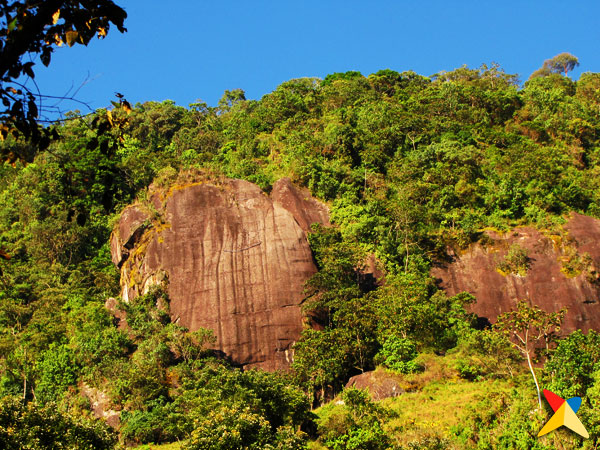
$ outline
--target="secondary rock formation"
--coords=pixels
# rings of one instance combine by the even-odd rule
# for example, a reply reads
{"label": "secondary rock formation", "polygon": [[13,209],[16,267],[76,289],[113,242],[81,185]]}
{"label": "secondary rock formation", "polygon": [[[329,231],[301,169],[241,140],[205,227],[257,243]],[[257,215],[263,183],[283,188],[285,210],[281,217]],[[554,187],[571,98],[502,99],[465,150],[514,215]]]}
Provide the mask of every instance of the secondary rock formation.
{"label": "secondary rock formation", "polygon": [[[578,214],[573,214],[560,233],[544,233],[530,227],[521,227],[505,234],[486,230],[487,239],[471,246],[464,252],[449,251],[450,262],[438,264],[432,271],[432,275],[438,278],[440,285],[450,295],[465,291],[472,293],[478,300],[472,308],[473,312],[494,322],[498,315],[513,308],[517,300],[525,299],[547,311],[557,311],[563,307],[569,308],[561,331],[568,333],[577,329],[587,330],[591,329],[600,330],[600,283],[598,269],[600,265],[600,220]],[[509,247],[515,244],[526,250],[529,258],[529,267],[524,276],[513,273],[503,273],[497,268],[507,255]]]}
{"label": "secondary rock formation", "polygon": [[288,179],[278,180],[269,197],[257,186],[246,181],[226,179],[218,183],[197,183],[173,187],[165,194],[152,196],[150,206],[134,205],[125,209],[111,239],[112,260],[121,270],[122,298],[127,301],[147,292],[150,287],[167,279],[172,320],[192,330],[202,327],[213,330],[217,339],[217,348],[238,364],[272,370],[288,368],[293,358],[291,346],[299,337],[303,323],[300,305],[303,300],[304,283],[316,270],[306,236],[312,222],[329,223],[327,207],[292,185]]}
{"label": "secondary rock formation", "polygon": [[119,429],[120,425],[120,416],[121,412],[111,408],[111,401],[109,395],[105,392],[92,387],[85,383],[80,383],[79,388],[81,393],[90,403],[91,409],[94,416],[99,419],[104,419],[107,424],[112,428]]}
{"label": "secondary rock formation", "polygon": [[366,389],[369,393],[372,399],[378,401],[387,398],[399,396],[405,392],[400,382],[400,377],[387,371],[379,369],[375,371],[370,371],[351,377],[347,383],[345,388],[353,387],[360,389]]}

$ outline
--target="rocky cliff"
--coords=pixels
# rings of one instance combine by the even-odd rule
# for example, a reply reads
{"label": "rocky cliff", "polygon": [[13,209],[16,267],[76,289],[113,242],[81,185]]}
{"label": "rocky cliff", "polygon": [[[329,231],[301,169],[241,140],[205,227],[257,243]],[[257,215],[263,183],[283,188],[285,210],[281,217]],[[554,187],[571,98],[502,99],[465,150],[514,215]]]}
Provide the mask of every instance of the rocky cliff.
{"label": "rocky cliff", "polygon": [[[301,311],[304,283],[316,270],[306,236],[312,223],[330,224],[327,207],[296,187],[287,179],[278,180],[269,196],[255,185],[246,181],[225,179],[218,182],[204,182],[173,186],[167,191],[153,194],[148,202],[130,206],[123,211],[111,238],[112,261],[121,269],[122,298],[127,301],[147,292],[153,286],[167,280],[172,320],[193,330],[203,327],[213,330],[217,338],[216,348],[241,365],[272,370],[288,368],[293,358],[292,345],[299,337],[303,323]],[[437,263],[431,272],[450,296],[463,291],[471,292],[478,299],[472,311],[493,322],[499,314],[512,308],[518,299],[526,299],[548,311],[556,311],[565,306],[569,308],[562,331],[600,329],[600,221],[574,213],[561,229],[543,232],[530,227],[519,227],[507,233],[489,230],[479,242],[464,250],[448,250],[448,261]],[[525,268],[522,272],[502,268],[510,248],[516,246],[527,255]]]}
{"label": "rocky cliff", "polygon": [[213,329],[217,338],[217,348],[238,364],[271,370],[288,368],[293,357],[291,346],[299,337],[303,325],[301,310],[304,283],[316,270],[306,236],[311,222],[329,223],[327,207],[314,199],[307,192],[297,188],[287,179],[278,180],[269,196],[255,185],[246,181],[226,179],[216,183],[198,183],[171,187],[167,193],[153,195],[148,206],[134,205],[125,209],[111,238],[111,249],[114,263],[121,269],[122,298],[127,301],[148,291],[150,287],[167,279],[172,320],[192,330],[202,327]]}
{"label": "rocky cliff", "polygon": [[[483,240],[464,251],[448,251],[449,261],[437,264],[431,272],[438,280],[441,287],[451,295],[464,291],[472,293],[478,299],[472,309],[475,313],[494,322],[498,315],[512,308],[518,299],[526,299],[548,311],[556,311],[566,306],[568,310],[562,330],[567,333],[576,329],[588,330],[593,329],[600,330],[600,283],[597,268],[600,268],[600,220],[574,213],[562,230],[543,233],[531,227],[522,227],[505,234],[488,230]],[[527,266],[522,273],[508,273],[501,268],[510,248],[516,245],[527,253]]]}

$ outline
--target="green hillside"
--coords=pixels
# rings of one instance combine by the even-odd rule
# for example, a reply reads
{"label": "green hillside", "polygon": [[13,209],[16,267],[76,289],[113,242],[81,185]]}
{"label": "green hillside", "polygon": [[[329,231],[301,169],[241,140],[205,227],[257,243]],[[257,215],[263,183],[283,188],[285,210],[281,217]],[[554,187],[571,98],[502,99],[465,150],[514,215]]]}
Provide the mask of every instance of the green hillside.
{"label": "green hillside", "polygon": [[[216,108],[199,101],[186,108],[170,102],[136,104],[131,111],[122,103],[86,116],[72,115],[55,129],[59,137],[42,152],[22,138],[9,137],[0,143],[1,155],[20,155],[0,163],[0,441],[4,448],[59,448],[46,444],[60,440],[66,448],[110,448],[143,444],[180,444],[155,448],[208,449],[432,449],[595,448],[600,438],[600,335],[576,332],[554,344],[548,332],[537,342],[545,351],[533,355],[538,381],[559,395],[584,397],[579,415],[592,437],[586,441],[567,431],[536,437],[550,410],[539,411],[535,384],[521,354],[507,339],[512,331],[550,317],[535,307],[505,318],[503,327],[482,329],[467,307],[475,300],[469,293],[448,297],[429,274],[432,262],[444,256],[447,246],[460,250],[481,239],[486,226],[503,232],[522,224],[558,231],[570,211],[600,218],[600,74],[584,73],[577,82],[557,73],[536,77],[520,86],[518,78],[493,65],[440,73],[430,77],[384,70],[367,76],[350,72],[287,81],[259,100],[247,100],[242,90],[226,91]],[[104,306],[106,298],[119,296],[119,274],[110,259],[109,235],[122,209],[131,202],[148,198],[149,186],[161,189],[182,181],[216,180],[222,177],[242,178],[268,191],[280,177],[287,177],[330,205],[332,228],[316,227],[308,238],[320,271],[307,282],[306,312],[320,316],[320,328],[307,328],[296,345],[293,369],[288,375],[238,370],[209,351],[212,335],[204,329],[192,333],[171,321],[158,300],[169,297],[158,289],[119,307],[127,313],[130,330],[119,329]],[[406,383],[406,395],[374,403],[361,391],[343,389],[349,377],[373,369],[390,371]],[[106,393],[113,409],[122,412],[118,434],[91,416],[89,400],[80,393],[86,387]],[[386,275],[381,287],[360,281],[359,273],[368,255],[375,255]],[[572,271],[593,270],[574,261]]]}

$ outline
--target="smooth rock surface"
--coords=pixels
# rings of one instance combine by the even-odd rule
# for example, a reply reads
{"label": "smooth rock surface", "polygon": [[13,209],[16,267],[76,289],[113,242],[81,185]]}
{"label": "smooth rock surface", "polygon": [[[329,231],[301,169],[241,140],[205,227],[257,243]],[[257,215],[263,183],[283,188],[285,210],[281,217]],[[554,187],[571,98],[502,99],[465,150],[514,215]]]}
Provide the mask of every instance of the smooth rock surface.
{"label": "smooth rock surface", "polygon": [[311,224],[315,223],[319,223],[325,226],[330,225],[329,218],[329,210],[327,206],[313,198],[308,190],[295,187],[291,182],[289,178],[283,178],[274,183],[271,195],[272,200],[280,205],[291,213],[298,224],[305,232],[310,231]]}
{"label": "smooth rock surface", "polygon": [[270,197],[254,184],[240,180],[226,180],[218,184],[200,183],[172,187],[164,197],[154,195],[152,202],[161,219],[148,226],[149,211],[139,205],[126,208],[111,240],[113,260],[121,269],[122,297],[127,301],[147,292],[151,286],[167,280],[172,320],[192,330],[202,327],[212,329],[217,337],[217,348],[238,364],[270,370],[287,369],[293,360],[292,345],[299,337],[304,323],[300,306],[303,300],[304,283],[316,270],[305,233],[312,221],[329,224],[327,207],[283,179],[275,185]]}
{"label": "smooth rock surface", "polygon": [[[578,329],[585,331],[591,329],[600,330],[600,286],[597,269],[600,265],[600,220],[578,214],[572,214],[564,229],[563,236],[545,235],[532,227],[520,227],[504,234],[493,231],[485,232],[492,241],[485,245],[477,243],[459,254],[449,250],[450,262],[437,264],[432,270],[432,275],[437,278],[441,287],[451,296],[464,291],[472,293],[477,299],[471,310],[494,323],[498,315],[513,308],[518,300],[527,300],[547,311],[557,311],[563,307],[568,308],[561,332],[565,334]],[[498,263],[503,260],[513,242],[528,250],[530,261],[530,267],[525,276],[511,274],[503,275],[497,269]],[[576,249],[579,255],[588,254],[593,264],[577,276],[569,277],[562,272],[563,262],[569,249]]]}

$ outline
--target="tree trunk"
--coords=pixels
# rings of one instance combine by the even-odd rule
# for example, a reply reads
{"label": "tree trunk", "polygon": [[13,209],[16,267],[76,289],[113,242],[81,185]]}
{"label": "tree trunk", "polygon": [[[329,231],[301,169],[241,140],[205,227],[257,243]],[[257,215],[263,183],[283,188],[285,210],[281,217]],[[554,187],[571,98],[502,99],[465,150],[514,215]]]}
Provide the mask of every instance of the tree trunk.
{"label": "tree trunk", "polygon": [[534,369],[532,365],[529,351],[526,352],[526,353],[528,365],[533,377],[536,387],[538,399],[539,406],[540,412],[542,409],[541,396],[539,386],[536,375],[535,374]]}
{"label": "tree trunk", "polygon": [[405,241],[406,256],[405,263],[405,273],[407,273],[408,269],[409,250],[408,242],[408,238],[406,238]]}
{"label": "tree trunk", "polygon": [[23,385],[23,398],[24,402],[26,398],[27,384],[27,373],[25,365],[26,365],[27,357],[27,348],[25,348],[24,350],[23,375],[24,382]]}

